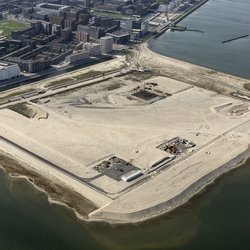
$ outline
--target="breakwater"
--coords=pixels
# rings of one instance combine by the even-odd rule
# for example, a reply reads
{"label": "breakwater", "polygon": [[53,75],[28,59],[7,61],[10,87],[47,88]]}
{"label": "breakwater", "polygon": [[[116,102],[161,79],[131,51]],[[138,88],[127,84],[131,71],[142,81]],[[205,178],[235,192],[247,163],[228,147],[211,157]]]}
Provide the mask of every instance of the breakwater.
{"label": "breakwater", "polygon": [[104,211],[106,212],[96,210],[89,215],[91,220],[95,221],[95,216],[97,213],[97,220],[108,220],[113,221],[113,223],[141,222],[142,221],[159,216],[165,213],[169,212],[186,203],[193,197],[205,189],[209,185],[211,184],[220,177],[224,174],[243,165],[250,156],[250,145],[248,148],[237,156],[216,169],[208,173],[192,184],[188,188],[178,195],[169,200],[151,207],[129,213],[110,212]]}
{"label": "breakwater", "polygon": [[188,11],[186,12],[175,20],[173,22],[174,26],[175,25],[181,21],[193,12],[199,8],[207,2],[210,0],[204,0],[202,1],[198,4],[194,6]]}
{"label": "breakwater", "polygon": [[[182,15],[173,21],[171,24],[172,25],[176,26],[176,24],[177,24],[193,12],[203,5],[210,0],[204,0],[202,1],[198,4],[194,6],[188,11],[186,12]],[[153,38],[157,38],[161,36],[164,33],[171,28],[170,25],[166,25],[166,26],[162,28],[158,33],[153,36]]]}
{"label": "breakwater", "polygon": [[230,39],[222,41],[222,43],[229,43],[229,42],[244,38],[249,37],[249,34],[240,36]]}

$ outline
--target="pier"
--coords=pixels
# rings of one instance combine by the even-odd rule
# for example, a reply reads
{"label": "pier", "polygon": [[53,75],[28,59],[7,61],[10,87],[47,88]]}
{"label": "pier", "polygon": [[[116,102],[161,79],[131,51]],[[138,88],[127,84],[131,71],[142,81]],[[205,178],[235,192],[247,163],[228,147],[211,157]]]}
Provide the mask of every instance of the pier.
{"label": "pier", "polygon": [[177,25],[179,26],[175,25],[172,25],[174,26],[170,26],[171,31],[185,31],[186,29],[186,27],[184,26]]}
{"label": "pier", "polygon": [[[157,38],[167,31],[167,30],[171,29],[172,30],[171,24],[172,25],[176,27],[177,24],[190,14],[197,9],[203,5],[210,0],[204,0],[202,1],[198,4],[194,6],[188,11],[176,19],[172,22],[167,23],[167,24],[153,36],[153,38]],[[185,30],[180,30],[183,31]]]}
{"label": "pier", "polygon": [[226,43],[240,39],[244,38],[249,37],[249,34],[240,36],[230,39],[223,41],[222,42],[222,43]]}

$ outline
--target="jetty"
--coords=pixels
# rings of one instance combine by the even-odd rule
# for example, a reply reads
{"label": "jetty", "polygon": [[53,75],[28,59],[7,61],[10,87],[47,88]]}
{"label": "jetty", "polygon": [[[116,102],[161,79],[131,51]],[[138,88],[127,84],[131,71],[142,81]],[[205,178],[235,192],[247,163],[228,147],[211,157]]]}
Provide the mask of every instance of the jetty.
{"label": "jetty", "polygon": [[244,38],[249,37],[249,34],[240,36],[230,39],[222,41],[222,43],[226,43],[240,39]]}
{"label": "jetty", "polygon": [[185,26],[175,25],[171,25],[170,27],[171,31],[185,31],[186,29],[186,27]]}

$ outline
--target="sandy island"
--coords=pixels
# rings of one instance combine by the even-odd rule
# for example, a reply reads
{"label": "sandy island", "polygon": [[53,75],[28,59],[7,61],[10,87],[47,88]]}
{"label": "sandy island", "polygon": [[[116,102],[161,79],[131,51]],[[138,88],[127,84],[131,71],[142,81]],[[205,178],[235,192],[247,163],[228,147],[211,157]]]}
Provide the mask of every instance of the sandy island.
{"label": "sandy island", "polygon": [[[3,106],[0,110],[0,133],[1,165],[10,173],[15,173],[30,177],[36,185],[48,192],[54,199],[62,201],[75,208],[79,216],[84,215],[84,219],[123,223],[137,222],[158,216],[175,208],[185,202],[225,172],[242,164],[250,155],[249,145],[250,133],[250,107],[249,102],[231,97],[229,92],[239,90],[247,93],[243,86],[248,80],[221,73],[208,69],[159,55],[150,51],[144,43],[139,49],[134,51],[133,64],[151,68],[150,72],[133,72],[115,75],[96,84],[84,86],[85,82],[75,90],[53,92],[49,89],[42,97],[34,97],[16,102],[14,106]],[[166,150],[162,150],[160,146],[176,137],[186,139],[196,145],[176,155]],[[115,68],[131,64],[123,56],[117,59],[89,67],[87,71],[94,70],[105,72],[108,66]],[[127,168],[140,170],[142,175],[129,182],[123,181],[122,177]],[[64,77],[73,77],[86,71],[82,70],[66,74]],[[32,88],[41,88],[48,80],[32,84]],[[63,189],[73,193],[72,197],[67,193],[63,196]],[[119,158],[123,161],[122,165],[118,165]],[[11,164],[18,167],[9,169]],[[115,159],[111,165],[106,164]],[[20,107],[25,111],[20,112]],[[56,187],[50,191],[50,187]]]}

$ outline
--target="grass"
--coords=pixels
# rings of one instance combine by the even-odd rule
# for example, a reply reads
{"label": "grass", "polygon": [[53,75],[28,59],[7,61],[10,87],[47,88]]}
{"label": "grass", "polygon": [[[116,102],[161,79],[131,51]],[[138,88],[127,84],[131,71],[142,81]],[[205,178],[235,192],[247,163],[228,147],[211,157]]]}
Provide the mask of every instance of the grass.
{"label": "grass", "polygon": [[102,75],[104,73],[101,71],[97,71],[91,70],[91,71],[69,78],[69,77],[58,80],[52,81],[50,82],[46,85],[47,87],[52,86],[50,87],[54,86],[59,85],[59,86],[67,83],[73,83],[80,80],[84,80],[93,77],[98,77]]}
{"label": "grass", "polygon": [[104,16],[111,17],[117,19],[127,19],[130,17],[128,16],[117,13],[113,13],[102,11],[95,10],[94,13],[95,14],[100,16]]}
{"label": "grass", "polygon": [[250,91],[250,83],[246,83],[245,85],[244,83],[244,88],[249,91]]}
{"label": "grass", "polygon": [[75,76],[74,78],[77,80],[83,80],[93,77],[97,77],[101,76],[104,72],[100,71],[96,71],[92,70],[88,72],[80,75]]}
{"label": "grass", "polygon": [[14,97],[16,97],[21,96],[21,95],[35,90],[36,89],[31,89],[33,88],[21,91],[18,91],[5,96],[1,98],[0,97],[0,102],[2,102],[6,101],[11,98]]}
{"label": "grass", "polygon": [[124,53],[126,57],[126,61],[130,61],[134,56],[135,53],[132,51],[134,50],[126,49],[122,51],[124,52],[122,53]]}
{"label": "grass", "polygon": [[147,72],[141,72],[135,71],[131,73],[124,79],[129,80],[139,82],[148,80],[149,79],[152,77],[157,76],[159,76],[159,74],[157,74],[153,71]]}
{"label": "grass", "polygon": [[51,86],[65,83],[70,82],[74,81],[73,80],[72,78],[64,78],[59,80],[53,81],[48,83],[47,86]]}
{"label": "grass", "polygon": [[31,118],[34,116],[34,112],[32,108],[31,108],[25,103],[18,103],[20,104],[16,104],[9,107],[9,109],[24,116],[24,117]]}
{"label": "grass", "polygon": [[167,0],[158,0],[156,1],[160,4],[158,5],[163,5],[168,4],[169,1]]}
{"label": "grass", "polygon": [[4,32],[0,35],[3,36],[11,37],[11,32],[13,31],[17,31],[26,27],[27,27],[27,25],[23,23],[17,21],[11,20],[1,20],[0,23],[0,30],[1,30]]}

